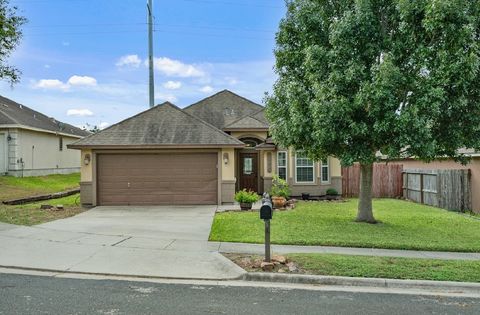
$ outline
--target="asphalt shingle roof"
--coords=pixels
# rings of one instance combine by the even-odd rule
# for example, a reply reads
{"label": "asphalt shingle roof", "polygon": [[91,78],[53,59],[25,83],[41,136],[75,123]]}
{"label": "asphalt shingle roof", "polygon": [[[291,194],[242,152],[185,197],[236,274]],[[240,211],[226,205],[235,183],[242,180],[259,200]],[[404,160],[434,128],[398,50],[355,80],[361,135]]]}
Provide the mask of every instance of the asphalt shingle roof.
{"label": "asphalt shingle roof", "polygon": [[253,115],[259,113],[264,107],[238,95],[228,90],[224,90],[207,98],[189,106],[183,110],[188,113],[203,120],[220,129],[222,129],[228,125],[246,116]]}
{"label": "asphalt shingle roof", "polygon": [[163,146],[167,145],[190,146],[194,146],[198,145],[203,146],[245,146],[242,142],[209,124],[199,119],[168,102],[166,102],[123,121],[88,137],[73,143],[70,147],[74,148],[104,146]]}
{"label": "asphalt shingle roof", "polygon": [[0,95],[0,128],[3,125],[17,125],[49,131],[72,135],[79,137],[84,137],[90,135],[90,133],[74,126],[58,121],[26,106],[22,105]]}
{"label": "asphalt shingle roof", "polygon": [[268,123],[264,122],[257,118],[255,117],[259,117],[256,115],[250,115],[243,117],[225,126],[224,129],[228,130],[235,129],[268,129],[269,127]]}

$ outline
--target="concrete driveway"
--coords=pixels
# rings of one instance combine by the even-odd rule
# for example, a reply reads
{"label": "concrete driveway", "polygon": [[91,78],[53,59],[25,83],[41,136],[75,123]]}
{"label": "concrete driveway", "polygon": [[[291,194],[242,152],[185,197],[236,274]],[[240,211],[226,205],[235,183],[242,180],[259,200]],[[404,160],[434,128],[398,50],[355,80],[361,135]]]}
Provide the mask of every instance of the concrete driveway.
{"label": "concrete driveway", "polygon": [[158,206],[156,207],[97,207],[74,217],[60,220],[32,227],[20,227],[0,229],[0,266],[28,268],[69,272],[173,278],[219,279],[233,279],[239,277],[245,272],[218,253],[219,244],[207,242],[216,206]]}

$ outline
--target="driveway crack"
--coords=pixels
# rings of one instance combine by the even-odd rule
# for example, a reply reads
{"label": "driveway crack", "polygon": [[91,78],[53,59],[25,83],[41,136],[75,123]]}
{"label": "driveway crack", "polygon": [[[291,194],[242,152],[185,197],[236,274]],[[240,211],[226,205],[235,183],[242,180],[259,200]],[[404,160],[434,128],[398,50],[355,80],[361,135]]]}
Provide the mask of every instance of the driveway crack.
{"label": "driveway crack", "polygon": [[121,243],[126,241],[127,240],[131,239],[133,237],[131,236],[129,237],[128,237],[124,239],[120,240],[120,241],[111,245],[113,247],[119,244],[121,244]]}

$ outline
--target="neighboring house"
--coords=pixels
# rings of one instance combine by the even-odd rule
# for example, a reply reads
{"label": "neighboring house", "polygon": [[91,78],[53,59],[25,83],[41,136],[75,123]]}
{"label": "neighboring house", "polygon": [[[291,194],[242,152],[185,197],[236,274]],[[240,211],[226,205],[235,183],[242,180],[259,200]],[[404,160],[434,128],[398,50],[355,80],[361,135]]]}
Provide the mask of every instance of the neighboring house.
{"label": "neighboring house", "polygon": [[80,155],[78,151],[66,148],[67,146],[90,133],[70,125],[57,121],[27,107],[11,100],[0,96],[0,175],[23,176],[36,176],[52,174],[66,174],[80,171]]}
{"label": "neighboring house", "polygon": [[480,213],[480,153],[470,149],[462,149],[458,151],[467,156],[471,157],[470,163],[464,166],[450,158],[440,158],[434,161],[427,163],[411,158],[393,161],[388,163],[402,164],[404,169],[442,170],[465,169],[470,169],[471,173],[471,186],[472,206],[472,210],[475,212]]}
{"label": "neighboring house", "polygon": [[81,188],[81,200],[83,205],[174,204],[233,204],[235,192],[244,188],[262,193],[270,189],[273,175],[277,174],[288,181],[295,197],[304,192],[313,195],[323,195],[330,186],[341,192],[341,170],[339,161],[332,157],[320,163],[313,162],[299,152],[277,147],[269,136],[269,125],[265,118],[263,107],[231,92],[225,90],[183,109],[177,107],[168,102],[150,109],[99,132],[69,145],[70,148],[80,149],[82,153]]}

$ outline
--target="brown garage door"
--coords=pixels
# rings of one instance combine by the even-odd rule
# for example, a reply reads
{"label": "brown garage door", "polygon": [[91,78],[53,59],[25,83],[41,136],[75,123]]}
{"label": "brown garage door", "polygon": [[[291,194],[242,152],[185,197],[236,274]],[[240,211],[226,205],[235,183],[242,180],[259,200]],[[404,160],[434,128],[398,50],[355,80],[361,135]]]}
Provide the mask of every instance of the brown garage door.
{"label": "brown garage door", "polygon": [[101,154],[97,156],[97,200],[99,205],[177,205],[200,204],[217,204],[218,175],[217,170],[217,153],[194,154]]}

